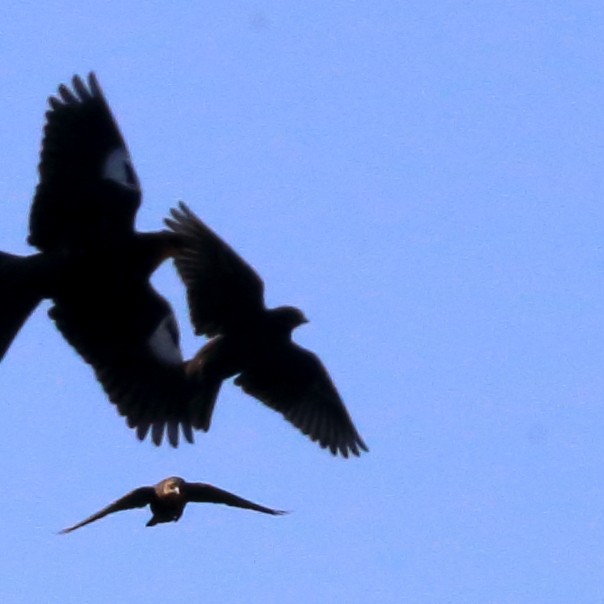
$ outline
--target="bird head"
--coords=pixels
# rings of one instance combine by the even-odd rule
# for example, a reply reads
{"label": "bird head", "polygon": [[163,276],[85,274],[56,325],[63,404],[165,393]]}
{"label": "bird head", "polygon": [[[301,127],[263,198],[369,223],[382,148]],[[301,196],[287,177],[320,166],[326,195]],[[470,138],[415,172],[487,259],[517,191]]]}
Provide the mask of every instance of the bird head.
{"label": "bird head", "polygon": [[301,325],[309,322],[300,309],[290,306],[283,306],[270,310],[271,314],[275,323],[279,325],[290,332]]}
{"label": "bird head", "polygon": [[180,491],[183,483],[184,483],[183,479],[179,477],[170,477],[164,481],[163,490],[164,494],[169,495],[180,495]]}

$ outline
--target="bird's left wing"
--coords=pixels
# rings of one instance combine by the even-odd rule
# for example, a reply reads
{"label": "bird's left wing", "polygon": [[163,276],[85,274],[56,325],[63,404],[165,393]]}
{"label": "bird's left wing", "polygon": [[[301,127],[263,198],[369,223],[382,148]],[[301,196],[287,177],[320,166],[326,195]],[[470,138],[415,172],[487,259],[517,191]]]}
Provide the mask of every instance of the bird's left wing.
{"label": "bird's left wing", "polygon": [[264,284],[255,270],[181,202],[177,209],[172,209],[170,218],[165,219],[165,223],[180,239],[180,249],[174,256],[175,265],[186,287],[191,320],[197,335],[205,335],[211,337],[255,320],[256,316],[264,310]]}
{"label": "bird's left wing", "polygon": [[140,487],[130,492],[84,520],[70,527],[61,530],[59,534],[66,534],[115,512],[144,507],[151,502],[155,492],[154,487]]}
{"label": "bird's left wing", "polygon": [[348,457],[349,453],[359,456],[361,449],[368,452],[368,448],[358,433],[328,373],[318,357],[309,351],[288,341],[286,345],[274,349],[271,355],[254,364],[235,379],[235,384],[270,407],[283,414],[285,418],[323,448],[329,448],[332,454]]}
{"label": "bird's left wing", "polygon": [[276,510],[259,505],[236,495],[208,484],[200,483],[185,483],[183,488],[187,501],[193,502],[216,503],[255,511],[273,515],[281,515],[288,512],[280,510]]}

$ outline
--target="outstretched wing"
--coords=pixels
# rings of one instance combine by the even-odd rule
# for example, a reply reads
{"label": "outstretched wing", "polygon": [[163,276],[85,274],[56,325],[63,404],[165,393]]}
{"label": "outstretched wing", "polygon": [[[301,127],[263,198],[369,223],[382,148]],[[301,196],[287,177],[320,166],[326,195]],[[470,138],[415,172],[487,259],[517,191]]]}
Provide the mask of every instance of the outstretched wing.
{"label": "outstretched wing", "polygon": [[81,300],[76,304],[57,303],[49,312],[57,327],[82,358],[93,367],[96,376],[111,401],[126,419],[129,427],[136,429],[137,436],[141,441],[150,433],[154,444],[161,445],[165,431],[171,446],[178,447],[180,426],[186,441],[193,442],[193,438],[188,401],[194,397],[193,385],[185,376],[180,349],[177,326],[168,303],[150,287],[148,293],[136,300],[132,296],[109,309],[103,304],[90,305]]}
{"label": "outstretched wing", "polygon": [[188,502],[202,502],[223,504],[273,515],[280,515],[288,513],[284,511],[271,509],[254,503],[227,491],[218,488],[208,484],[200,483],[185,483],[182,488]]}
{"label": "outstretched wing", "polygon": [[49,97],[50,110],[47,112],[39,166],[39,180],[30,214],[30,244],[44,251],[69,247],[86,246],[100,238],[115,237],[133,231],[135,215],[140,204],[141,193],[138,179],[132,166],[127,148],[94,74],[90,73],[87,85],[76,75],[73,79],[71,89],[64,85],[59,86],[58,95]]}
{"label": "outstretched wing", "polygon": [[335,455],[340,454],[347,458],[350,452],[358,457],[361,450],[369,450],[357,431],[329,375],[320,360],[311,352],[290,342],[274,350],[260,362],[254,364],[236,378],[235,383],[248,393],[282,414],[290,422],[323,448],[327,448]]}
{"label": "outstretched wing", "polygon": [[146,507],[145,506],[150,504],[155,494],[154,487],[141,487],[134,490],[82,521],[70,527],[61,530],[59,534],[67,534],[83,526],[93,522],[113,513],[130,509]]}
{"label": "outstretched wing", "polygon": [[176,267],[186,287],[191,319],[197,335],[205,335],[211,337],[228,331],[251,320],[264,309],[263,295],[264,287],[262,280],[250,265],[212,231],[192,212],[181,202],[178,209],[171,209],[171,217],[165,220],[166,225],[181,238],[181,248],[176,254],[174,259]]}

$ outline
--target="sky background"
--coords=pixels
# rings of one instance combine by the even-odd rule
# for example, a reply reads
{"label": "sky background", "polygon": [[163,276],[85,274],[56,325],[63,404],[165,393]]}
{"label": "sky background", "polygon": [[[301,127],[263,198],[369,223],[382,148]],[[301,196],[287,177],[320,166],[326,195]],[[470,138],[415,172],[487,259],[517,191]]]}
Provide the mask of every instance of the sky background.
{"label": "sky background", "polygon": [[[0,601],[7,604],[140,602],[281,603],[602,603],[604,596],[604,12],[602,2],[309,1],[137,2],[57,2],[5,4],[0,22],[0,102],[2,154],[0,249],[25,254],[29,205],[37,180],[36,168],[47,97],[74,74],[95,70],[127,142],[145,193],[137,224],[140,230],[158,230],[170,207],[182,199],[259,271],[265,281],[268,305],[299,305],[312,322],[296,331],[296,340],[321,355],[371,452],[358,459],[336,459],[230,383],[222,388],[211,431],[178,450],[138,442],[103,394],[91,371],[60,337],[41,306],[22,330],[0,367],[2,500],[0,530]],[[270,517],[223,506],[190,505],[179,523],[145,529],[148,510],[119,513],[64,537],[55,534],[135,487],[173,475],[211,483],[268,506],[292,511],[287,517]],[[192,335],[181,284],[168,262],[153,277],[158,290],[171,301],[180,323],[184,353],[190,357],[204,342]]]}

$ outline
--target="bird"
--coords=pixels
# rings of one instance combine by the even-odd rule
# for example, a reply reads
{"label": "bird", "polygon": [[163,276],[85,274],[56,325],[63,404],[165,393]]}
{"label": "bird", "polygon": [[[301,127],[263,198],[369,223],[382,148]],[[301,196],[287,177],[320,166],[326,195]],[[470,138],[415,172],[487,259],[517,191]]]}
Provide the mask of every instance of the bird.
{"label": "bird", "polygon": [[308,322],[300,309],[290,306],[267,309],[264,303],[264,283],[255,270],[181,202],[165,221],[166,226],[181,238],[181,246],[172,259],[186,288],[190,317],[196,335],[205,335],[210,339],[186,365],[186,373],[197,385],[197,394],[189,404],[192,427],[207,431],[222,382],[236,375],[234,383],[244,391],[278,412],[312,440],[335,455],[359,455],[368,448],[356,429],[344,404],[324,365],[316,355],[292,341],[292,330]]}
{"label": "bird", "polygon": [[[176,355],[145,355],[131,353],[128,358],[115,354],[104,354],[90,339],[82,338],[83,330],[67,323],[57,314],[55,319],[62,333],[94,369],[97,378],[109,398],[127,418],[141,441],[149,434],[156,445],[162,442],[165,427],[172,446],[178,446],[173,436],[177,423],[187,427],[187,441],[192,442],[192,430],[209,431],[215,403],[223,380],[236,376],[235,383],[244,391],[278,412],[319,446],[345,458],[368,451],[324,365],[315,354],[291,341],[292,330],[308,321],[299,309],[287,306],[266,310],[263,299],[264,284],[256,272],[182,203],[166,219],[166,225],[181,241],[173,260],[186,288],[191,320],[195,333],[211,338],[192,358],[185,360]],[[148,413],[150,399],[154,410],[163,410],[163,419],[155,419]]]}
{"label": "bird", "polygon": [[259,505],[229,492],[206,483],[190,483],[179,477],[173,476],[165,479],[152,486],[143,486],[133,490],[84,520],[62,530],[58,534],[66,534],[115,512],[150,506],[152,516],[145,526],[151,527],[161,523],[176,522],[181,518],[187,503],[194,502],[223,504],[273,515],[282,515],[288,513],[281,510],[276,510]]}
{"label": "bird", "polygon": [[92,71],[85,82],[79,75],[73,77],[71,87],[61,84],[57,94],[49,97],[38,169],[39,179],[30,210],[28,243],[39,251],[26,257],[0,251],[0,360],[4,355],[23,324],[42,299],[48,298],[53,302],[48,314],[65,338],[89,363],[90,357],[124,363],[134,372],[147,372],[146,389],[126,408],[116,407],[131,428],[136,428],[141,418],[152,424],[151,436],[158,445],[166,430],[171,445],[177,446],[180,427],[185,439],[192,442],[193,434],[183,409],[176,409],[162,387],[168,382],[171,394],[188,385],[164,360],[182,360],[178,328],[171,306],[150,284],[150,277],[157,267],[178,249],[179,237],[166,230],[142,233],[135,230],[135,219],[143,194],[126,144],[95,75]]}

